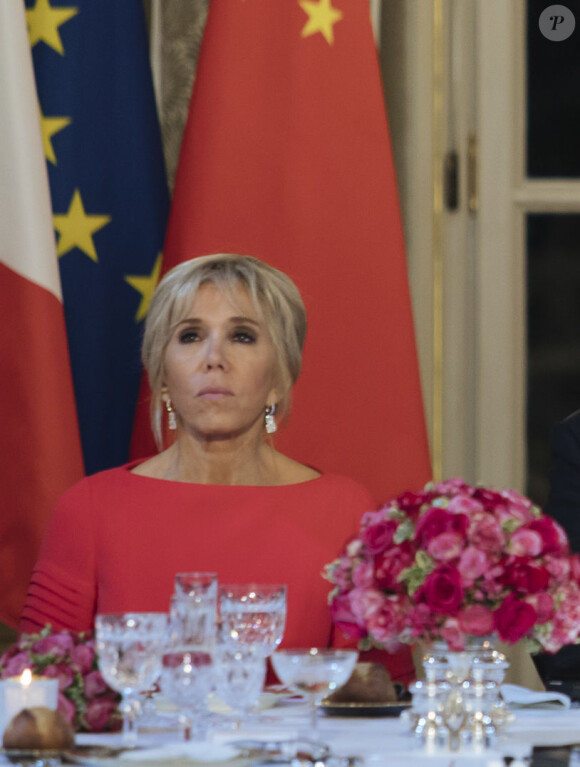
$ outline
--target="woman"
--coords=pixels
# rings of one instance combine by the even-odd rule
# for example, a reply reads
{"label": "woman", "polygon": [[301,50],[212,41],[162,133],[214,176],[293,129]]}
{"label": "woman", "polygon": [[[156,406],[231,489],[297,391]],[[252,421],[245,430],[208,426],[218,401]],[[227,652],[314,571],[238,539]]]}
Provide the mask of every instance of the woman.
{"label": "woman", "polygon": [[325,646],[333,641],[327,598],[329,588],[320,573],[357,529],[363,512],[376,506],[366,489],[350,479],[317,471],[276,451],[269,436],[287,411],[291,388],[299,374],[307,320],[298,290],[286,275],[251,257],[216,255],[193,259],[176,267],[162,280],[153,297],[145,326],[143,359],[152,390],[152,421],[157,440],[161,443],[163,409],[176,438],[171,445],[152,458],[87,477],[63,495],[49,525],[32,578],[20,628],[30,632],[49,622],[55,628],[90,629],[96,612],[167,611],[176,571],[217,571],[221,582],[275,582],[288,584],[288,616],[284,642],[286,646]]}

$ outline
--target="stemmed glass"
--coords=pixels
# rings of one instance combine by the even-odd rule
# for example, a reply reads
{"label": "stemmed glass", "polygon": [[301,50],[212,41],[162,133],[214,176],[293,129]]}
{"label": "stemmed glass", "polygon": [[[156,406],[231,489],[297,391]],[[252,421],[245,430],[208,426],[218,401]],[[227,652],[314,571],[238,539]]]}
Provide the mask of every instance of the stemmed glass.
{"label": "stemmed glass", "polygon": [[100,671],[108,685],[122,694],[123,732],[122,739],[125,746],[132,747],[136,745],[137,739],[134,699],[136,695],[149,689],[160,675],[163,646],[167,624],[167,613],[120,613],[118,614],[98,614],[95,620],[96,646]]}
{"label": "stemmed glass", "polygon": [[286,619],[286,586],[277,584],[231,584],[219,586],[220,636],[222,643],[233,645],[251,645],[255,652],[261,653],[263,657],[269,657],[282,641]]}
{"label": "stemmed glass", "polygon": [[166,640],[162,662],[161,689],[165,696],[180,707],[180,718],[184,727],[184,738],[199,740],[205,738],[206,724],[203,717],[207,712],[207,698],[213,686],[214,680],[213,653],[215,649],[216,627],[217,575],[204,573],[190,573],[176,575],[176,591],[171,599]]}
{"label": "stemmed glass", "polygon": [[357,650],[343,649],[328,649],[311,648],[307,649],[288,649],[278,650],[270,657],[274,670],[281,681],[290,688],[302,693],[307,693],[309,697],[310,719],[313,740],[317,741],[317,703],[326,695],[342,686],[349,678],[357,662],[358,654]]}
{"label": "stemmed glass", "polygon": [[239,729],[255,708],[262,692],[266,676],[266,658],[251,645],[220,645],[215,655],[215,686],[218,697],[234,711],[234,728]]}

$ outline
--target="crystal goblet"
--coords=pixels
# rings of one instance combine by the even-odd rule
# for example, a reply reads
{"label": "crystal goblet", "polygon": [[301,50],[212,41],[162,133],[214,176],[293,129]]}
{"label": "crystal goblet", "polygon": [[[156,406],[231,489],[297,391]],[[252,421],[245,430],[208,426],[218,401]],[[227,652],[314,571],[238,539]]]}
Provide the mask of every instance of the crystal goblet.
{"label": "crystal goblet", "polygon": [[221,645],[215,655],[215,687],[218,697],[234,711],[234,727],[239,729],[248,718],[258,702],[264,686],[266,675],[266,658],[251,645]]}
{"label": "crystal goblet", "polygon": [[220,586],[219,591],[220,636],[222,643],[252,645],[256,651],[261,650],[263,657],[268,657],[279,645],[282,640],[286,621],[286,586],[277,584],[232,584]]}
{"label": "crystal goblet", "polygon": [[349,678],[356,664],[358,657],[358,650],[342,649],[308,648],[310,649],[286,649],[278,650],[270,657],[274,670],[279,678],[284,684],[297,691],[308,694],[310,707],[310,720],[313,737],[316,741],[317,727],[317,703],[326,695],[344,685]]}
{"label": "crystal goblet", "polygon": [[100,671],[108,685],[122,694],[123,732],[123,744],[132,747],[137,743],[134,699],[136,695],[149,689],[159,676],[161,671],[161,660],[167,623],[167,613],[120,613],[118,614],[98,614],[95,620],[96,646]]}

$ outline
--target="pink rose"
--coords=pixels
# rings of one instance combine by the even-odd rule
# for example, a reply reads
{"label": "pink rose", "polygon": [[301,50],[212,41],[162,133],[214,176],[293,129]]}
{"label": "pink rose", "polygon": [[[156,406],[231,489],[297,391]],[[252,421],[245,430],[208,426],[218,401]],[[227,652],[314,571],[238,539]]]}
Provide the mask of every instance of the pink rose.
{"label": "pink rose", "polygon": [[514,644],[528,634],[535,624],[537,620],[537,615],[533,606],[524,601],[519,599],[515,594],[510,594],[503,602],[501,606],[493,613],[494,619],[494,626],[497,631],[501,641],[511,644]]}
{"label": "pink rose", "polygon": [[470,496],[462,495],[460,496],[456,496],[450,500],[447,506],[447,510],[454,513],[464,513],[469,516],[478,511],[483,511],[483,507],[481,503]]}
{"label": "pink rose", "polygon": [[97,669],[88,673],[84,678],[84,691],[87,698],[92,698],[102,694],[107,690],[107,686],[101,674]]}
{"label": "pink rose", "polygon": [[550,576],[548,571],[545,567],[537,565],[532,561],[524,557],[514,557],[511,561],[506,564],[502,580],[505,586],[518,592],[524,594],[532,594],[546,589],[550,580]]}
{"label": "pink rose", "polygon": [[461,630],[466,634],[470,634],[474,636],[484,636],[492,633],[494,626],[494,620],[492,611],[482,605],[474,604],[468,606],[459,613],[458,619]]}
{"label": "pink rose", "polygon": [[383,553],[375,557],[374,570],[374,575],[375,581],[378,587],[387,591],[397,592],[401,592],[405,590],[403,584],[398,581],[398,577],[403,570],[411,566],[414,560],[414,554],[412,545],[409,541],[405,541],[398,546],[394,546]]}
{"label": "pink rose", "polygon": [[334,597],[330,605],[330,609],[332,621],[336,628],[342,632],[342,634],[351,639],[360,639],[366,636],[367,632],[365,626],[356,619],[352,611],[349,594],[340,594]]}
{"label": "pink rose", "polygon": [[458,569],[461,575],[462,583],[466,586],[471,586],[475,580],[484,575],[489,566],[488,559],[485,553],[472,545],[468,545],[461,553],[458,565]]}
{"label": "pink rose", "polygon": [[571,564],[572,566],[571,558],[549,555],[544,558],[544,563],[551,577],[554,581],[561,582],[571,574]]}
{"label": "pink rose", "polygon": [[353,584],[358,588],[369,588],[374,585],[373,572],[373,566],[371,562],[364,561],[357,564],[353,570],[352,577]]}
{"label": "pink rose", "polygon": [[462,535],[452,531],[444,532],[430,540],[427,546],[427,552],[432,558],[438,561],[449,561],[457,558],[460,554],[464,539]]}
{"label": "pink rose", "polygon": [[48,635],[34,644],[32,648],[32,652],[42,655],[47,655],[51,654],[58,657],[64,656],[71,651],[74,645],[72,637],[65,632]]}
{"label": "pink rose", "polygon": [[58,686],[60,691],[63,691],[68,688],[73,681],[74,677],[74,673],[70,667],[64,663],[59,663],[61,664],[47,666],[42,673],[42,676],[50,678],[54,678],[58,679]]}
{"label": "pink rose", "polygon": [[95,655],[94,648],[88,644],[80,644],[72,648],[70,655],[71,666],[76,670],[83,674],[85,674],[91,670]]}
{"label": "pink rose", "polygon": [[471,493],[471,489],[469,485],[464,482],[461,478],[449,478],[451,479],[444,480],[434,485],[433,490],[433,495],[443,495],[454,496],[460,493]]}
{"label": "pink rose", "polygon": [[422,585],[415,594],[415,600],[424,602],[435,612],[450,615],[456,614],[463,600],[463,591],[459,571],[455,567],[448,565],[441,565],[428,575]]}
{"label": "pink rose", "polygon": [[554,601],[552,596],[546,592],[540,592],[538,593],[529,595],[525,599],[525,601],[532,605],[536,611],[537,617],[537,623],[541,624],[545,623],[551,619],[554,613]]}
{"label": "pink rose", "polygon": [[483,551],[490,553],[497,553],[503,550],[505,546],[505,537],[500,524],[496,518],[491,514],[487,512],[476,512],[471,519],[467,536],[470,543]]}
{"label": "pink rose", "polygon": [[426,549],[430,541],[443,533],[449,532],[453,532],[463,537],[465,535],[469,521],[467,516],[463,514],[453,514],[444,509],[437,507],[432,507],[423,514],[418,519],[415,531],[415,540],[418,547]]}
{"label": "pink rose", "polygon": [[375,612],[369,617],[367,625],[370,634],[376,641],[382,643],[390,651],[400,648],[400,643],[397,638],[403,631],[405,627],[405,612],[394,600],[386,599],[383,603],[381,609]]}
{"label": "pink rose", "polygon": [[365,624],[369,616],[380,610],[385,600],[384,595],[376,589],[370,588],[356,588],[351,591],[349,595],[352,613],[360,624]]}
{"label": "pink rose", "polygon": [[537,532],[528,528],[527,526],[522,526],[515,531],[510,539],[509,550],[512,555],[519,556],[536,557],[540,555],[543,545],[541,535]]}
{"label": "pink rose", "polygon": [[58,709],[66,718],[70,724],[74,726],[75,722],[76,707],[75,707],[74,703],[64,696],[62,692],[59,692],[58,697]]}
{"label": "pink rose", "polygon": [[397,522],[393,520],[383,520],[367,527],[361,533],[361,539],[367,552],[372,555],[382,552],[392,544],[393,540],[393,536],[398,526]]}
{"label": "pink rose", "polygon": [[109,698],[104,697],[91,700],[87,703],[87,709],[85,715],[85,719],[89,727],[92,732],[101,732],[106,729],[117,707],[116,702]]}
{"label": "pink rose", "polygon": [[32,668],[32,662],[27,652],[23,651],[10,658],[6,664],[0,677],[5,678],[16,676],[20,676],[23,671],[27,668]]}

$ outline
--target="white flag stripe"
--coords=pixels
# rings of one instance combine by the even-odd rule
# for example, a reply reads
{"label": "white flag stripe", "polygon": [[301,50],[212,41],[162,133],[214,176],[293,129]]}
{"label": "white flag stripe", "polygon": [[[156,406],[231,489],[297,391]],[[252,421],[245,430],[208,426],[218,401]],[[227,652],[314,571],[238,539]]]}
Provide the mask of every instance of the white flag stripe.
{"label": "white flag stripe", "polygon": [[48,290],[62,300],[62,296],[53,227],[49,187],[41,135],[37,96],[23,0],[0,0],[0,261],[19,274]]}

